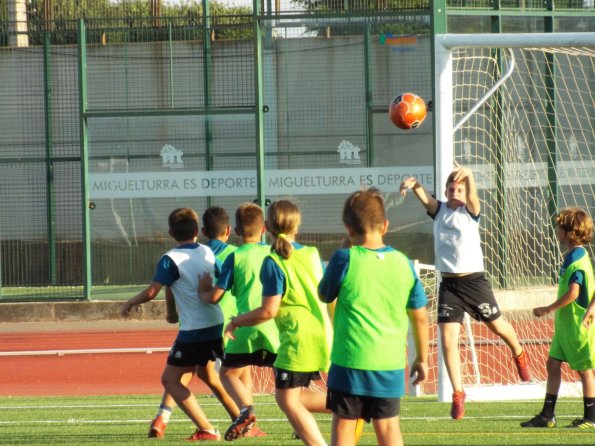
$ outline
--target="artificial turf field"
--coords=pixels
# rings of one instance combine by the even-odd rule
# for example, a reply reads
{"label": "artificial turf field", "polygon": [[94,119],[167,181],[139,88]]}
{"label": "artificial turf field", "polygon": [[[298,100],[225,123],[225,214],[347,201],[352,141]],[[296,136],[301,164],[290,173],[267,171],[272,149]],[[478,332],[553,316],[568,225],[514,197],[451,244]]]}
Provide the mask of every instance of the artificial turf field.
{"label": "artificial turf field", "polygon": [[[184,439],[193,432],[193,426],[179,409],[174,412],[164,439],[146,439],[149,424],[156,411],[161,396],[142,395],[138,396],[94,397],[0,397],[0,445],[161,445],[185,444]],[[466,403],[467,414],[464,419],[456,421],[449,419],[449,403],[439,403],[432,397],[413,398],[407,397],[401,400],[401,424],[405,445],[595,445],[595,430],[589,431],[559,427],[551,429],[521,429],[518,422],[528,419],[540,410],[542,401]],[[260,428],[268,433],[267,437],[236,440],[237,445],[299,445],[303,443],[291,439],[292,429],[270,395],[255,397],[255,404]],[[206,396],[197,396],[201,405],[215,426],[223,432],[229,424],[227,415],[217,401]],[[557,414],[559,426],[564,426],[582,415],[582,399],[562,399],[558,401]],[[330,441],[330,415],[318,415],[319,424],[325,437]],[[359,445],[376,445],[372,427],[367,424]]]}

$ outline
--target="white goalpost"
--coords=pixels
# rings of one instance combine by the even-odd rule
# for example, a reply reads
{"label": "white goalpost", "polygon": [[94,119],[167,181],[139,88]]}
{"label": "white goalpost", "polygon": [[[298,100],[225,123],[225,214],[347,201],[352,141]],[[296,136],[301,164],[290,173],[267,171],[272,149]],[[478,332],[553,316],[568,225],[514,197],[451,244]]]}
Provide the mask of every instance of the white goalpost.
{"label": "white goalpost", "polygon": [[[455,162],[470,168],[474,173],[482,202],[481,232],[487,273],[504,316],[512,323],[530,358],[535,383],[520,384],[508,349],[482,325],[472,321],[466,321],[461,339],[464,385],[468,400],[542,398],[544,394],[545,366],[553,324],[552,319],[538,320],[532,316],[531,308],[555,301],[557,271],[562,259],[555,237],[553,219],[559,210],[568,206],[580,206],[595,216],[595,142],[593,126],[595,119],[595,33],[535,33],[531,34],[448,34],[435,36],[434,106],[436,145],[436,197],[442,199],[445,181]],[[452,390],[439,358],[434,365],[439,401],[450,401]],[[580,393],[577,375],[565,369],[561,395],[576,395]],[[593,259],[593,245],[588,248]],[[437,345],[439,337],[436,332],[434,341]]]}

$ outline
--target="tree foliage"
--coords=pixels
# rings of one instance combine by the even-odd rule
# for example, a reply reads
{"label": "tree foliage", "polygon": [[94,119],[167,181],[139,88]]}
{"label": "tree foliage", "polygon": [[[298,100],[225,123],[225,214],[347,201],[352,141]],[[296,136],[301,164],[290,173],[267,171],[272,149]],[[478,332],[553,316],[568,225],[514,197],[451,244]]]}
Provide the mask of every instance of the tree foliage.
{"label": "tree foliage", "polygon": [[[26,0],[30,45],[42,44],[46,30],[51,32],[50,40],[52,44],[74,44],[77,40],[78,19],[85,19],[88,30],[88,43],[103,43],[107,37],[111,43],[127,41],[159,41],[169,39],[170,33],[174,40],[191,39],[202,39],[203,33],[200,28],[205,22],[201,0],[182,0],[178,2],[159,2],[158,15],[153,14],[151,0],[53,0],[49,2],[45,0]],[[212,39],[245,39],[252,37],[252,11],[250,7],[236,6],[227,6],[224,0],[209,0],[209,9],[210,25],[209,34]],[[0,31],[8,31],[8,0],[0,0]]]}

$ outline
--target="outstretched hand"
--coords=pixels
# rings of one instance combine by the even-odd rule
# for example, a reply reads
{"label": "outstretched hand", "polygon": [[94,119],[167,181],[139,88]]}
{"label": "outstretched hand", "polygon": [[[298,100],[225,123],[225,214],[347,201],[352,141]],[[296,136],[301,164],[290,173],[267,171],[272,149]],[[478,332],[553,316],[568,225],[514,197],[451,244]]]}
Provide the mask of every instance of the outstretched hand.
{"label": "outstretched hand", "polygon": [[459,165],[459,164],[455,162],[455,167],[453,171],[454,176],[453,177],[453,181],[460,183],[464,181],[472,175],[472,173],[470,169]]}
{"label": "outstretched hand", "polygon": [[551,311],[549,307],[545,306],[547,307],[537,307],[533,309],[533,312],[534,316],[539,318],[540,317],[548,315]]}
{"label": "outstretched hand", "polygon": [[407,190],[412,189],[417,183],[417,179],[414,177],[409,177],[401,182],[400,186],[400,190],[399,192],[401,196],[405,196],[407,192]]}

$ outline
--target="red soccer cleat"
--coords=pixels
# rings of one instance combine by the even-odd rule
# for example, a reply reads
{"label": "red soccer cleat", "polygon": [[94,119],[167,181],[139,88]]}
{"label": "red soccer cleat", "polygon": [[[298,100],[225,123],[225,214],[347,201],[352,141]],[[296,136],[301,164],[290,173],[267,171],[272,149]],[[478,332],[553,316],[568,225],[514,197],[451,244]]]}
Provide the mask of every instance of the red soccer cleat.
{"label": "red soccer cleat", "polygon": [[208,431],[202,430],[197,429],[189,438],[186,439],[189,441],[220,441],[221,437],[218,431],[214,433]]}
{"label": "red soccer cleat", "polygon": [[513,357],[517,370],[519,376],[522,382],[528,382],[532,381],[530,368],[528,363],[528,359],[524,349],[519,356]]}
{"label": "red soccer cleat", "polygon": [[163,416],[159,415],[152,422],[148,434],[148,438],[163,438],[167,425],[163,420]]}
{"label": "red soccer cleat", "polygon": [[463,418],[465,411],[465,407],[464,403],[465,401],[466,395],[464,391],[455,391],[452,395],[451,417],[456,420]]}
{"label": "red soccer cleat", "polygon": [[266,432],[262,431],[257,425],[254,425],[249,431],[242,436],[243,438],[256,437],[262,437],[267,436]]}

